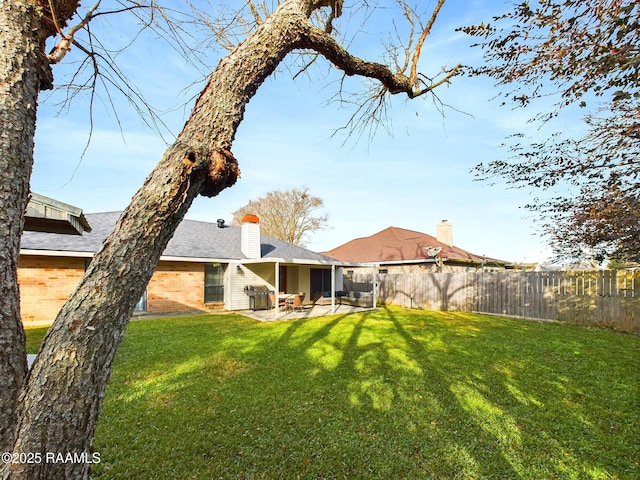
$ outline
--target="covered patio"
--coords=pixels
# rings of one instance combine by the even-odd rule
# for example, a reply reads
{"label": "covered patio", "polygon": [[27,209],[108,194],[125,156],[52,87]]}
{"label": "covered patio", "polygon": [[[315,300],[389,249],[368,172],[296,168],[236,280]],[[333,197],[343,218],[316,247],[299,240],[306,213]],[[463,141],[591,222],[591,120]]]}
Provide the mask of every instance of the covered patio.
{"label": "covered patio", "polygon": [[278,320],[291,320],[318,317],[334,314],[342,315],[370,310],[374,310],[376,306],[370,307],[363,307],[336,303],[332,309],[332,305],[306,305],[302,310],[280,309],[275,316],[275,309],[265,310],[244,310],[238,313],[253,319],[264,322],[270,322]]}
{"label": "covered patio", "polygon": [[350,279],[352,274],[345,274],[343,270],[354,265],[318,255],[318,258],[274,258],[246,259],[236,265],[231,264],[227,270],[231,275],[225,295],[225,310],[237,311],[249,317],[264,321],[314,317],[336,313],[341,314],[376,307],[376,283],[375,266],[357,263],[357,267],[372,267],[371,282],[366,284],[354,284]]}

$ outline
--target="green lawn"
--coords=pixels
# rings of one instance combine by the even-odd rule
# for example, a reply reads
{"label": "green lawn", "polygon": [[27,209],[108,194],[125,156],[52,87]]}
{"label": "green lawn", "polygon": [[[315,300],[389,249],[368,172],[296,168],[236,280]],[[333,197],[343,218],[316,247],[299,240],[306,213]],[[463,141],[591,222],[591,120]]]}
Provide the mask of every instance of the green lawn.
{"label": "green lawn", "polygon": [[[285,322],[259,323],[234,314],[132,321],[116,360],[94,446],[103,461],[94,467],[92,478],[178,479],[413,478],[464,479],[640,479],[640,337],[602,330],[468,314],[388,308],[366,313]],[[30,328],[27,336],[36,342],[43,331]]]}

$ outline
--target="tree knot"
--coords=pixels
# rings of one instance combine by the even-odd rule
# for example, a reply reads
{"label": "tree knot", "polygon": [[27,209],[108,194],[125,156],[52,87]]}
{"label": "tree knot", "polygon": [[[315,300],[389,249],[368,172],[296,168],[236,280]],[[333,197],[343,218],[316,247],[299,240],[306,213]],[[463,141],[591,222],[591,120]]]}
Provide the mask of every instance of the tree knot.
{"label": "tree knot", "polygon": [[215,196],[224,189],[234,185],[240,175],[240,172],[237,160],[229,150],[222,148],[212,150],[208,164],[208,169],[206,178],[202,188],[200,194],[204,196],[211,197]]}

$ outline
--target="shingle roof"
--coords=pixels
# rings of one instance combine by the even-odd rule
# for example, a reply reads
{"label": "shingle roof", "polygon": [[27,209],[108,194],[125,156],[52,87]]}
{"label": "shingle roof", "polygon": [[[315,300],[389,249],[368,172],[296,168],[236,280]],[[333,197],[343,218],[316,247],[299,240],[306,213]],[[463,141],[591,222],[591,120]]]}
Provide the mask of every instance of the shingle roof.
{"label": "shingle roof", "polygon": [[[227,259],[246,259],[241,250],[241,226],[227,226],[219,229],[218,224],[185,219],[178,227],[163,254],[164,256],[218,260]],[[25,250],[76,252],[91,254],[96,252],[113,228],[121,212],[85,214],[87,219],[93,230],[80,236],[24,231],[20,247]],[[261,247],[262,257],[267,259],[306,260],[335,263],[335,260],[320,254],[265,235],[261,233]]]}
{"label": "shingle roof", "polygon": [[343,262],[372,262],[379,263],[405,261],[409,262],[419,260],[423,261],[430,256],[426,252],[426,247],[441,247],[440,257],[451,260],[476,261],[489,260],[482,256],[474,254],[455,246],[449,246],[440,242],[434,237],[425,233],[394,227],[389,227],[370,236],[352,240],[331,250],[322,253]]}

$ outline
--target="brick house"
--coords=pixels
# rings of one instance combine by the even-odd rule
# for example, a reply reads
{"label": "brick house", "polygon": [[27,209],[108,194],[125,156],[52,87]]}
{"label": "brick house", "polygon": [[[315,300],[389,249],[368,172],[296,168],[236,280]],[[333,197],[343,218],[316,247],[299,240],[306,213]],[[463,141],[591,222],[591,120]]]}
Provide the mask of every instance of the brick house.
{"label": "brick house", "polygon": [[[307,292],[305,303],[310,303],[314,297],[313,292],[325,292],[331,289],[331,284],[342,285],[342,263],[318,253],[260,234],[259,220],[254,217],[239,226],[227,226],[222,219],[215,223],[185,220],[179,226],[160,259],[144,295],[135,309],[139,312],[152,314],[218,310],[243,310],[251,308],[252,297],[247,293],[256,287],[276,292],[294,293]],[[89,262],[119,218],[120,212],[85,214],[90,230],[78,235],[40,231],[25,231],[22,238],[18,274],[21,296],[21,312],[25,325],[52,321],[60,308],[79,283]]]}
{"label": "brick house", "polygon": [[428,271],[464,271],[481,269],[486,270],[505,270],[507,262],[472,253],[453,245],[453,225],[444,219],[437,227],[436,237],[420,232],[394,227],[389,227],[368,237],[354,239],[329,251],[321,253],[342,262],[361,263],[372,263],[377,265],[378,273],[406,273]]}

